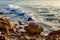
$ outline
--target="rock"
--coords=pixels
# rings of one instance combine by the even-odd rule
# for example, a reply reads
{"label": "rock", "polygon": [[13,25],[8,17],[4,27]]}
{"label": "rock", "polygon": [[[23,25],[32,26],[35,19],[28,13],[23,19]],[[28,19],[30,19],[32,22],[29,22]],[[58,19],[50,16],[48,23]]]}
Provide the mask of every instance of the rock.
{"label": "rock", "polygon": [[0,14],[5,14],[2,12],[0,12]]}
{"label": "rock", "polygon": [[60,40],[60,30],[55,30],[57,31],[53,31],[49,33],[48,37],[52,40]]}
{"label": "rock", "polygon": [[60,35],[60,30],[55,30],[57,31],[53,31],[48,34],[51,36],[56,35]]}
{"label": "rock", "polygon": [[28,24],[29,25],[24,28],[29,34],[34,35],[39,35],[43,30],[43,28],[37,24],[32,22]]}
{"label": "rock", "polygon": [[36,38],[30,37],[29,36],[25,36],[25,40],[36,40]]}
{"label": "rock", "polygon": [[0,36],[0,40],[6,40],[4,36]]}
{"label": "rock", "polygon": [[19,25],[23,25],[24,24],[20,21],[18,21]]}
{"label": "rock", "polygon": [[14,25],[17,26],[17,24]]}
{"label": "rock", "polygon": [[14,28],[15,24],[13,22],[6,18],[6,16],[4,16],[0,18],[0,28],[5,29],[8,31],[8,30],[12,30]]}
{"label": "rock", "polygon": [[28,21],[31,21],[34,20],[30,17],[29,16]]}

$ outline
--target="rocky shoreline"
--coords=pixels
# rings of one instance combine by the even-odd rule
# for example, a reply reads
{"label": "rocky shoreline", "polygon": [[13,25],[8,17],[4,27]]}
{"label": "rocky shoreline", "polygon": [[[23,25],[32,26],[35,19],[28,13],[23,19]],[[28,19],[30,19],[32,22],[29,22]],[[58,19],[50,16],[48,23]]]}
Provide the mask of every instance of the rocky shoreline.
{"label": "rocky shoreline", "polygon": [[[19,21],[19,25],[15,24],[15,26],[13,22],[12,24],[12,21],[9,20],[4,16],[0,18],[0,40],[60,40],[60,30],[56,30],[51,32],[46,36],[45,35],[41,35],[41,31],[42,33],[44,31],[43,27],[42,27],[36,23],[32,22],[27,24],[29,25],[25,26],[23,23],[22,25]],[[4,26],[3,27],[3,25],[4,25]],[[24,25],[24,26],[23,27],[23,25]],[[7,28],[8,28],[8,29],[7,30]],[[25,31],[22,31],[23,30]]]}
{"label": "rocky shoreline", "polygon": [[[31,35],[28,35],[26,31],[26,33],[18,33],[14,34],[16,33],[12,33],[9,35],[5,34],[7,33],[2,33],[1,31],[0,36],[0,40],[60,40],[60,34],[59,34],[56,33],[59,32],[60,33],[60,29],[59,31],[57,31],[59,30],[55,31],[55,33],[53,33],[54,31],[49,34],[48,36],[42,35],[36,35],[38,36],[34,35],[35,36]],[[51,35],[50,36],[50,34],[51,34]],[[53,34],[54,34],[54,35],[53,36]],[[55,34],[56,34],[56,35],[55,36]]]}

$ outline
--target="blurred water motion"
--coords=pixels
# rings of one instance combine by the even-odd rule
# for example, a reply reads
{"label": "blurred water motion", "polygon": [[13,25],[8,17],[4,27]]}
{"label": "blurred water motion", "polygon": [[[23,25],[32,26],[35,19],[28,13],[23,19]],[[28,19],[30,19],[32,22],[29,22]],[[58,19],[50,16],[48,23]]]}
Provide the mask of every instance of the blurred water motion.
{"label": "blurred water motion", "polygon": [[[15,6],[19,6],[19,9],[23,11],[26,11],[28,14],[32,16],[32,19],[33,17],[36,21],[37,23],[38,21],[38,25],[39,24],[43,27],[45,31],[50,32],[53,30],[57,30],[60,29],[60,24],[59,26],[60,22],[60,20],[59,22],[60,18],[60,7],[48,5],[48,7],[45,3],[45,5],[40,4],[42,5],[36,5],[38,4],[34,5],[36,4],[33,5],[29,4],[31,5],[25,4],[25,6],[23,2],[23,4],[21,3],[22,4],[17,5],[19,4],[12,4]],[[12,14],[7,11],[4,9],[3,8],[9,3],[1,3],[0,6],[0,12],[4,12],[4,14],[0,14],[0,17],[5,15],[6,17],[7,15],[7,18],[12,20],[13,22],[18,24],[18,21],[21,20],[22,21],[24,19],[19,16],[17,16],[17,15],[12,13]],[[45,20],[46,18],[54,18],[52,19],[56,18],[54,19],[59,19],[58,21],[58,22],[54,20],[52,21]],[[50,20],[51,19],[49,19],[49,20]]]}

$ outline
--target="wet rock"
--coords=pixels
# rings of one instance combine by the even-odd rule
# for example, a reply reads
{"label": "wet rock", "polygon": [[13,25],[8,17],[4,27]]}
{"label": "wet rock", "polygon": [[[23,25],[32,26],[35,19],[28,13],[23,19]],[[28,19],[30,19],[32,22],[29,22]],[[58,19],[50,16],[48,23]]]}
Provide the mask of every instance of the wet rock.
{"label": "wet rock", "polygon": [[17,26],[17,24],[14,25]]}
{"label": "wet rock", "polygon": [[60,24],[60,19],[59,22]]}
{"label": "wet rock", "polygon": [[2,12],[0,12],[0,14],[5,14]]}
{"label": "wet rock", "polygon": [[28,21],[31,21],[34,20],[30,17],[29,16]]}
{"label": "wet rock", "polygon": [[24,24],[20,21],[18,21],[19,25],[23,25]]}
{"label": "wet rock", "polygon": [[28,24],[29,25],[24,28],[29,34],[35,35],[39,35],[43,30],[43,28],[37,24],[32,22]]}

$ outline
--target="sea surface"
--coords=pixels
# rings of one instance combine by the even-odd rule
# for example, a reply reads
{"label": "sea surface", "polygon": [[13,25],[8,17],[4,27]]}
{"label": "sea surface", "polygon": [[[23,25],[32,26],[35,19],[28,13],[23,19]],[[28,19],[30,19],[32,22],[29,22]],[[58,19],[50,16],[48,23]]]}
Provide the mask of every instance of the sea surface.
{"label": "sea surface", "polygon": [[[27,12],[33,19],[36,20],[37,24],[38,24],[44,28],[44,32],[42,34],[48,34],[50,32],[54,30],[59,30],[60,29],[60,22],[59,21],[60,21],[60,8],[59,7],[55,7],[55,6],[43,6],[43,5],[18,5],[17,4],[15,5],[15,4],[13,4],[15,8],[15,6],[18,6],[20,10],[24,12],[24,11]],[[22,21],[23,22],[24,19],[20,17],[22,17],[13,13],[11,13],[7,11],[5,9],[2,9],[6,6],[5,4],[2,5],[2,4],[0,4],[1,6],[0,6],[0,12],[4,12],[4,14],[0,14],[0,17],[2,17],[2,16],[7,16],[7,18],[14,22],[15,24],[18,24],[18,21]],[[55,20],[50,21],[50,20],[46,20],[47,18],[50,18],[51,19],[51,18]],[[55,19],[57,19],[56,21]],[[54,18],[55,18],[55,19]]]}

